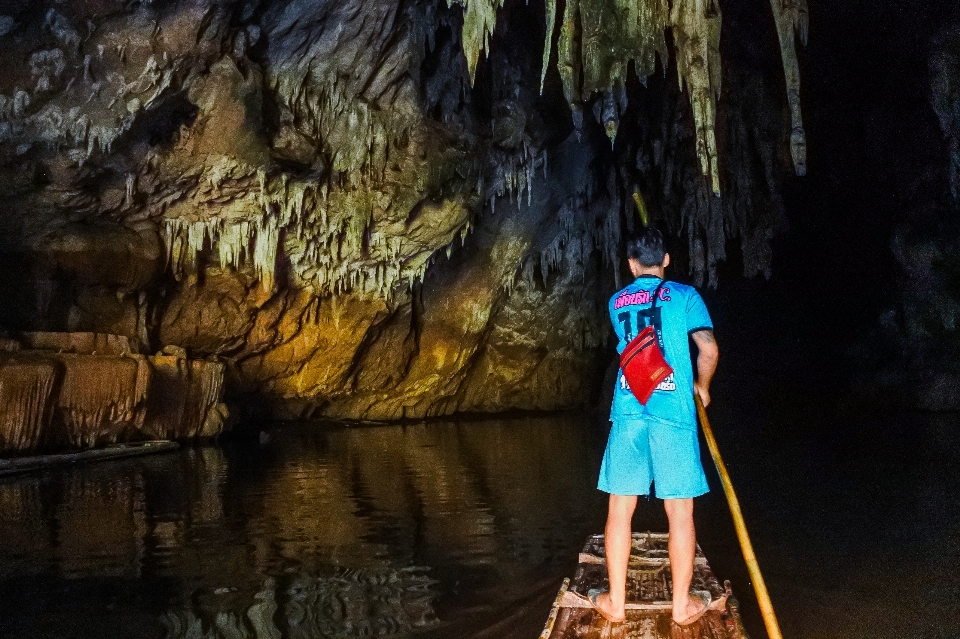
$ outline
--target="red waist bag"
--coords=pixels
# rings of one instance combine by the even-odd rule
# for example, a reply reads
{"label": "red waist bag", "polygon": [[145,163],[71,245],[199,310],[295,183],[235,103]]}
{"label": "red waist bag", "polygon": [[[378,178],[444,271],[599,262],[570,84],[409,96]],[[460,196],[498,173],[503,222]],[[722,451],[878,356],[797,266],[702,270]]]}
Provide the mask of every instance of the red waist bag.
{"label": "red waist bag", "polygon": [[[659,347],[656,333],[652,323],[642,330],[626,347],[620,356],[620,367],[631,390],[641,404],[645,404],[650,398],[653,392],[660,382],[673,373],[672,367],[666,362]],[[659,292],[664,282],[661,283],[654,292],[652,307],[655,307],[659,297]]]}

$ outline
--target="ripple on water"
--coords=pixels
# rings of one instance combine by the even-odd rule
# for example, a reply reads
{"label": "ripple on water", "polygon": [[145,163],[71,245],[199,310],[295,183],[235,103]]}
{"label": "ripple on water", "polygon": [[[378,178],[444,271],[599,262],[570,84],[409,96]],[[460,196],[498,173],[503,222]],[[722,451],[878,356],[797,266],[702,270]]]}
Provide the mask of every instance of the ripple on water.
{"label": "ripple on water", "polygon": [[[84,627],[84,636],[139,637],[343,637],[369,635],[398,636],[459,625],[483,625],[486,616],[529,594],[529,585],[552,573],[557,579],[574,558],[598,499],[593,488],[597,459],[584,459],[585,450],[599,457],[596,425],[584,419],[523,419],[462,423],[454,422],[350,429],[304,423],[275,430],[267,443],[195,448],[161,456],[98,465],[0,483],[0,533],[6,541],[0,554],[3,593],[21,613],[3,628],[21,637],[43,637],[54,627],[68,634]],[[20,593],[24,583],[30,584],[31,606]]]}
{"label": "ripple on water", "polygon": [[[351,428],[304,424],[275,429],[268,442],[209,447],[0,481],[0,594],[8,612],[0,618],[0,635],[28,639],[43,637],[179,638],[408,636],[441,639],[489,630],[500,639],[537,636],[562,577],[570,574],[585,536],[602,528],[605,500],[594,488],[605,435],[601,423],[576,416]],[[792,637],[948,637],[960,630],[956,617],[960,516],[957,504],[958,421],[890,417],[885,423],[809,431],[795,428],[737,438],[738,427],[719,417],[716,424],[782,624]],[[697,502],[700,539],[718,576],[733,580],[751,631],[761,630],[722,494],[715,490]],[[663,513],[657,502],[641,502],[636,520],[639,528],[665,529]]]}

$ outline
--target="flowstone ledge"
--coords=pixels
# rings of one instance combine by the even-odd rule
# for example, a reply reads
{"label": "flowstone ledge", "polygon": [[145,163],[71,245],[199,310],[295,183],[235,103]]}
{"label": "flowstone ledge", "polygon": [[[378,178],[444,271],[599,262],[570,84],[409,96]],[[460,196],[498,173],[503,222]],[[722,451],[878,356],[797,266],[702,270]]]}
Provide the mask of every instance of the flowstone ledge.
{"label": "flowstone ledge", "polygon": [[216,437],[225,430],[228,412],[222,401],[225,364],[221,361],[188,359],[183,356],[162,354],[148,357],[136,353],[135,345],[125,337],[110,334],[36,332],[22,334],[18,340],[7,340],[4,352],[0,352],[0,453],[20,453],[63,448],[87,448],[122,442],[161,438],[178,440]]}

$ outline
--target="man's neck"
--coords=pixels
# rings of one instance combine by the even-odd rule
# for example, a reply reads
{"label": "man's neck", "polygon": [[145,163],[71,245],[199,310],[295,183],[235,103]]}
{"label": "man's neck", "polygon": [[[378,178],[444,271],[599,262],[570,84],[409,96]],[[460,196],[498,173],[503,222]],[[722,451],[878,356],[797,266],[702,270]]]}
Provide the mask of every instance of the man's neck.
{"label": "man's neck", "polygon": [[651,267],[647,268],[641,269],[639,273],[637,274],[637,278],[648,277],[657,277],[664,280],[665,273],[665,269],[662,267]]}

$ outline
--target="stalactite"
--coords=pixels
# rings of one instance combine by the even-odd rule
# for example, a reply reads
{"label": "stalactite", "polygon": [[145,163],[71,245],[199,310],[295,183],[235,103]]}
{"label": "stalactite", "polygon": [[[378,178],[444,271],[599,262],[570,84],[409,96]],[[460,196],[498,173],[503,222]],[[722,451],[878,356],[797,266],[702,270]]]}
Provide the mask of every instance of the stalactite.
{"label": "stalactite", "polygon": [[719,47],[720,33],[720,12],[713,0],[679,0],[672,6],[671,19],[677,51],[678,74],[681,82],[689,93],[696,127],[697,153],[700,160],[702,173],[710,178],[713,194],[720,195],[719,172],[715,131],[716,101],[719,96],[721,75]]}
{"label": "stalactite", "polygon": [[448,0],[448,6],[452,6],[455,2],[464,6],[463,29],[462,42],[467,59],[471,85],[474,81],[476,68],[481,52],[489,50],[489,40],[495,27],[498,9],[503,6],[504,0]]}
{"label": "stalactite", "polygon": [[546,0],[546,34],[543,53],[541,73],[541,79],[540,92],[543,93],[544,86],[552,49],[552,35],[555,27],[557,7],[557,0]]}
{"label": "stalactite", "polygon": [[219,236],[217,243],[219,261],[222,266],[231,266],[235,267],[242,263],[247,256],[248,249],[251,239],[250,222],[244,221],[234,224],[225,225]]}
{"label": "stalactite", "polygon": [[[203,268],[199,256],[207,247],[216,255],[221,267],[235,269],[248,266],[264,290],[273,290],[275,283],[275,269],[278,253],[282,250],[290,260],[292,275],[299,285],[308,286],[318,294],[342,294],[356,289],[368,296],[389,297],[396,285],[422,280],[428,263],[422,254],[402,256],[405,249],[396,236],[386,234],[374,223],[373,212],[376,207],[388,209],[393,201],[391,196],[362,184],[359,190],[345,189],[331,191],[319,188],[317,183],[291,180],[285,173],[272,177],[263,169],[257,173],[255,192],[249,196],[250,208],[260,213],[242,219],[211,216],[199,221],[186,217],[165,218],[163,233],[168,267],[178,280]],[[526,193],[528,201],[532,198],[533,176],[539,157],[530,149],[526,164],[519,159],[515,168],[504,177],[503,183],[510,193]],[[444,241],[426,250],[430,253],[450,250],[458,237],[462,240],[470,230],[469,217],[451,227]],[[455,200],[445,205],[458,207],[449,211],[453,221],[463,214]]]}
{"label": "stalactite", "polygon": [[519,153],[501,155],[494,164],[494,175],[492,179],[488,199],[494,213],[496,197],[507,195],[510,200],[520,203],[522,196],[526,194],[526,205],[530,206],[533,200],[534,186],[537,168],[545,166],[547,154],[538,152],[529,142],[525,141]]}
{"label": "stalactite", "polygon": [[786,82],[787,96],[791,114],[791,134],[790,145],[792,158],[797,175],[806,175],[806,142],[802,119],[800,99],[800,73],[796,50],[796,41],[798,37],[804,46],[807,42],[809,19],[806,0],[770,0],[776,24],[781,51]]}
{"label": "stalactite", "polygon": [[279,228],[271,219],[266,218],[256,228],[255,232],[253,261],[255,272],[264,290],[272,290],[274,285],[274,272],[276,263],[279,235]]}
{"label": "stalactite", "polygon": [[[579,0],[571,0],[565,3],[564,14],[560,36],[558,42],[558,59],[557,66],[562,82],[564,94],[568,103],[574,111],[574,123],[579,131],[582,124],[582,116],[576,117],[580,112],[581,95],[578,86],[581,64],[581,57],[576,45],[576,31],[580,21]],[[548,42],[552,41],[553,24],[551,23],[548,29],[546,38]]]}
{"label": "stalactite", "polygon": [[135,194],[137,181],[135,173],[130,173],[126,175],[125,192],[125,203],[128,205],[132,205]]}
{"label": "stalactite", "polygon": [[[708,176],[713,193],[720,195],[717,142],[715,134],[716,102],[720,92],[721,66],[719,47],[721,16],[717,0],[675,0],[671,5],[665,0],[569,0],[565,6],[558,46],[557,64],[565,96],[573,111],[574,123],[579,132],[582,121],[581,103],[600,96],[600,111],[597,116],[613,143],[617,134],[619,118],[627,105],[611,99],[612,94],[622,93],[631,60],[642,83],[655,71],[657,53],[665,63],[668,56],[665,35],[667,27],[672,31],[676,51],[679,80],[689,94],[696,131],[696,148],[703,174]],[[797,174],[805,174],[805,139],[799,101],[799,70],[795,46],[796,36],[806,43],[808,17],[806,0],[771,0],[780,42],[791,114],[791,150]],[[487,45],[501,0],[465,0],[463,44],[472,78],[479,50]],[[542,92],[555,25],[556,0],[547,0],[545,41],[541,79]]]}

